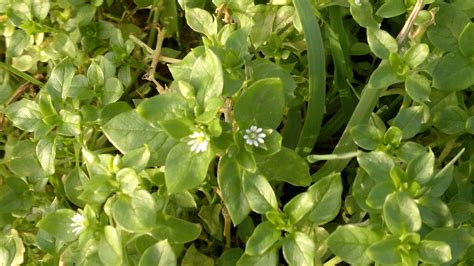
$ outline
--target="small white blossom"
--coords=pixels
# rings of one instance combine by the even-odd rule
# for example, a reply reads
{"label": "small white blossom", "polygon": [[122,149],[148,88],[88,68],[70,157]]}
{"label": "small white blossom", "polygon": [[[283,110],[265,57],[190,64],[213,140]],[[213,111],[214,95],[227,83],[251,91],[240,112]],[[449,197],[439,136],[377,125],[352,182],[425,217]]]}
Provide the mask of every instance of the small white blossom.
{"label": "small white blossom", "polygon": [[76,213],[72,218],[72,232],[76,234],[80,234],[85,228],[85,220],[84,216],[78,213]]}
{"label": "small white blossom", "polygon": [[250,145],[254,145],[252,146],[258,147],[259,145],[264,143],[264,139],[266,136],[267,135],[261,131],[264,129],[260,128],[257,128],[257,126],[251,126],[251,127],[245,130],[244,139],[245,139],[247,144]]}
{"label": "small white blossom", "polygon": [[361,4],[361,0],[355,0],[355,4],[359,6],[363,5]]}
{"label": "small white blossom", "polygon": [[207,150],[209,143],[209,138],[204,132],[200,132],[196,131],[192,134],[188,136],[191,140],[186,143],[190,146],[191,146],[191,151],[197,153],[204,152]]}

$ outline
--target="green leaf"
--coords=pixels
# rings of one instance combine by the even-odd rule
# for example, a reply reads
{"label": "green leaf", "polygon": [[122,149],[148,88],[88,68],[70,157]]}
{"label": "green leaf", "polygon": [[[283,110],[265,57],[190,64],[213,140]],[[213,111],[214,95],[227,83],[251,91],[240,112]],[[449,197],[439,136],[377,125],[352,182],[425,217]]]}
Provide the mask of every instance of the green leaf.
{"label": "green leaf", "polygon": [[243,176],[243,186],[244,192],[249,204],[250,208],[257,213],[263,214],[267,212],[267,211],[278,210],[278,202],[272,187],[265,177],[261,175],[251,174],[252,173],[245,172]]}
{"label": "green leaf", "polygon": [[60,209],[49,213],[40,220],[37,226],[59,240],[62,241],[68,242],[76,239],[77,235],[72,231],[74,228],[72,224],[73,223],[72,218],[76,213],[70,209]]}
{"label": "green leaf", "polygon": [[389,59],[390,53],[397,53],[398,47],[396,40],[387,32],[383,30],[376,28],[371,27],[367,29],[367,40],[370,48],[373,53],[378,57],[382,59]]}
{"label": "green leaf", "polygon": [[469,17],[465,13],[460,10],[454,5],[446,3],[438,3],[434,7],[439,6],[439,9],[434,17],[435,17],[435,23],[428,28],[427,34],[431,42],[437,47],[445,51],[455,51],[458,47],[458,38],[461,33],[466,26],[470,21]]}
{"label": "green leaf", "polygon": [[284,205],[283,211],[288,217],[291,224],[295,224],[299,221],[309,212],[310,212],[314,205],[313,199],[313,195],[307,192],[304,192],[299,194],[292,198],[289,202]]}
{"label": "green leaf", "polygon": [[263,222],[258,225],[255,229],[253,233],[248,240],[246,245],[245,254],[252,256],[262,256],[265,252],[269,251],[272,246],[280,239],[281,235],[280,230],[276,229],[271,223],[267,221],[268,222]]}
{"label": "green leaf", "polygon": [[404,54],[403,57],[404,60],[411,68],[415,68],[421,64],[428,58],[430,50],[428,45],[424,43],[418,43],[409,48]]}
{"label": "green leaf", "polygon": [[407,75],[405,82],[405,86],[407,94],[415,101],[420,103],[429,102],[429,97],[431,93],[431,83],[425,76],[418,74]]}
{"label": "green leaf", "polygon": [[433,118],[434,125],[440,130],[444,133],[451,135],[459,134],[464,132],[466,120],[468,119],[467,113],[462,109],[459,106],[449,105],[436,112]]}
{"label": "green leaf", "polygon": [[451,249],[449,245],[441,241],[426,240],[422,240],[418,249],[420,255],[420,259],[425,263],[440,264],[449,262],[452,258],[451,253]]}
{"label": "green leaf", "polygon": [[64,185],[64,190],[67,197],[69,201],[76,205],[80,207],[84,207],[85,203],[83,200],[79,199],[79,196],[83,190],[82,186],[89,180],[83,170],[79,167],[76,167],[65,176]]}
{"label": "green leaf", "polygon": [[6,56],[10,58],[20,56],[28,45],[30,40],[30,36],[24,31],[20,29],[16,29],[11,36],[6,51]]}
{"label": "green leaf", "polygon": [[465,56],[470,57],[474,55],[474,46],[473,48],[472,44],[474,41],[474,23],[470,22],[472,23],[468,23],[461,33],[459,37],[459,46],[460,50]]}
{"label": "green leaf", "polygon": [[374,209],[381,210],[383,207],[386,198],[389,194],[394,193],[396,189],[391,180],[387,181],[381,182],[377,184],[371,189],[369,194],[367,195],[367,199],[366,201],[367,205]]}
{"label": "green leaf", "polygon": [[11,104],[5,109],[5,113],[9,120],[11,120],[15,126],[25,131],[32,132],[41,125],[41,120],[42,116],[40,112],[39,106],[37,103],[27,99],[22,99],[18,101]]}
{"label": "green leaf", "polygon": [[98,254],[101,261],[105,264],[109,264],[118,265],[122,264],[123,260],[122,247],[121,238],[119,234],[115,228],[109,225],[104,227],[104,230],[99,242],[98,249]]}
{"label": "green leaf", "polygon": [[[244,252],[242,249],[238,248],[232,248],[223,252],[216,262],[216,266],[233,266],[237,265],[237,262]],[[247,265],[249,264],[245,264],[243,265]]]}
{"label": "green leaf", "polygon": [[412,178],[422,185],[428,183],[432,178],[434,172],[434,168],[435,158],[434,154],[430,149],[427,153],[420,155],[408,163],[407,169],[406,171],[409,178]]}
{"label": "green leaf", "polygon": [[78,197],[78,199],[87,203],[94,204],[101,204],[105,202],[108,198],[110,194],[117,190],[117,186],[114,180],[112,180],[112,177],[104,175],[95,175],[88,181],[82,186],[83,190]]}
{"label": "green leaf", "polygon": [[395,17],[402,14],[406,12],[405,3],[404,5],[403,0],[386,0],[380,7],[376,12],[376,16],[377,15],[384,18],[388,18]]}
{"label": "green leaf", "polygon": [[81,115],[77,114],[64,109],[60,111],[61,122],[62,122],[57,128],[57,133],[61,135],[74,137],[79,135],[81,132]]}
{"label": "green leaf", "polygon": [[[451,255],[452,259],[446,263],[454,264],[457,260],[463,256],[470,246],[474,245],[474,237],[472,234],[471,229],[467,228],[437,228],[428,233],[425,237],[424,241],[429,240],[437,242],[443,242],[449,245],[451,251]],[[438,253],[436,252],[427,251],[432,255],[436,255]],[[441,246],[441,251],[446,249],[445,247]],[[426,258],[430,259],[431,255]],[[436,244],[432,246],[437,246]]]}
{"label": "green leaf", "polygon": [[155,127],[145,121],[133,110],[118,114],[104,125],[102,127],[104,133],[112,144],[124,154],[128,152],[142,147],[147,144],[151,153],[149,165],[163,165],[170,149],[174,146],[176,142],[170,139],[162,129]]}
{"label": "green leaf", "polygon": [[397,264],[402,262],[401,255],[399,251],[399,247],[401,243],[397,237],[392,237],[385,239],[377,242],[370,246],[367,251],[369,257],[373,260],[378,263],[385,264]]}
{"label": "green leaf", "polygon": [[175,254],[172,248],[166,239],[151,246],[144,252],[139,261],[138,265],[141,266],[157,265],[158,266],[170,266],[177,265],[177,259]]}
{"label": "green leaf", "polygon": [[285,105],[285,101],[283,88],[283,84],[279,78],[267,78],[255,82],[240,96],[234,107],[234,116],[241,129],[245,129],[252,125],[264,128],[276,128],[280,124],[283,117],[283,109]]}
{"label": "green leaf", "polygon": [[353,139],[356,144],[360,147],[367,150],[375,150],[382,142],[382,132],[374,126],[367,124],[359,124],[351,128],[350,132]]}
{"label": "green leaf", "polygon": [[393,159],[386,153],[382,151],[374,151],[370,152],[361,153],[357,158],[360,167],[366,171],[373,180],[380,182],[386,181],[390,179],[390,169],[395,166]]}
{"label": "green leaf", "polygon": [[185,8],[185,14],[187,23],[191,29],[206,35],[209,38],[217,33],[217,21],[213,19],[213,17],[206,10],[198,8]]}
{"label": "green leaf", "polygon": [[221,213],[222,209],[222,205],[220,204],[211,204],[213,205],[205,206],[201,206],[201,207],[198,214],[200,218],[204,221],[206,230],[214,237],[219,240],[222,241],[222,224],[220,218]]}
{"label": "green leaf", "polygon": [[388,62],[389,61],[382,61],[378,67],[373,71],[369,79],[368,85],[370,89],[378,89],[385,88],[396,83],[398,83],[402,81],[392,67]]}
{"label": "green leaf", "polygon": [[298,155],[294,150],[284,147],[277,153],[269,156],[260,156],[256,157],[257,161],[258,172],[264,176],[270,181],[281,181],[289,183],[296,186],[307,186],[311,182],[311,178],[309,174],[309,167],[305,160]]}
{"label": "green leaf", "polygon": [[116,177],[117,180],[120,184],[120,188],[121,192],[128,194],[132,193],[137,187],[140,182],[140,178],[141,179],[133,168],[124,168],[122,169],[121,169],[117,172]]}
{"label": "green leaf", "polygon": [[202,184],[202,183],[206,177],[209,165],[213,157],[209,149],[207,151],[200,153],[195,153],[190,150],[190,146],[185,143],[181,143],[172,148],[166,159],[165,176],[166,185],[167,189],[170,194],[194,188]]}
{"label": "green leaf", "polygon": [[158,122],[160,126],[169,136],[178,141],[185,137],[186,137],[192,134],[193,132],[192,128],[194,128],[195,127],[193,121],[187,118],[174,118],[176,119],[171,119]]}
{"label": "green leaf", "polygon": [[341,203],[341,197],[343,188],[340,174],[333,174],[325,177],[319,180],[308,189],[308,191],[311,195],[314,206],[309,215],[309,220],[318,225],[325,224],[332,220],[337,216],[340,211]]}
{"label": "green leaf", "polygon": [[352,225],[347,225],[343,226],[339,226],[327,239],[327,243],[329,248],[334,254],[350,264],[355,264],[362,265],[369,264],[373,261],[368,255],[366,251],[373,243],[379,240],[377,234],[369,229]]}
{"label": "green leaf", "polygon": [[41,165],[45,172],[49,174],[53,174],[55,171],[56,146],[56,139],[54,138],[55,139],[48,137],[42,139],[37,143],[36,150],[36,154]]}
{"label": "green leaf", "polygon": [[213,266],[215,261],[211,258],[205,255],[197,250],[194,244],[192,244],[190,248],[188,248],[182,260],[182,265],[191,266]]}
{"label": "green leaf", "polygon": [[148,163],[151,154],[148,145],[143,145],[145,146],[132,150],[131,150],[124,155],[121,160],[121,166],[124,168],[132,168],[138,173],[145,169]]}
{"label": "green leaf", "polygon": [[196,240],[199,236],[201,234],[202,228],[200,224],[191,223],[191,222],[173,217],[174,216],[164,215],[158,217],[154,228],[152,232],[153,236],[160,239],[166,239],[172,244],[182,244],[190,242]]}
{"label": "green leaf", "polygon": [[417,200],[417,204],[420,212],[423,223],[427,225],[432,228],[447,227],[453,227],[453,218],[449,209],[447,205],[442,201],[438,198],[430,197],[428,196],[424,196]]}
{"label": "green leaf", "polygon": [[275,248],[266,252],[265,254],[256,256],[251,256],[249,255],[244,253],[241,257],[237,262],[236,265],[239,266],[248,266],[269,265],[277,265],[278,263],[278,249]]}
{"label": "green leaf", "polygon": [[288,103],[295,98],[294,91],[297,85],[290,73],[281,66],[266,59],[256,59],[251,62],[251,66],[253,70],[252,75],[253,80],[257,81],[262,79],[269,78],[278,78],[282,81],[285,95],[286,103]]}
{"label": "green leaf", "polygon": [[238,225],[246,218],[250,211],[250,207],[244,192],[243,185],[243,181],[241,177],[242,173],[241,169],[235,161],[225,156],[220,159],[218,167],[218,184],[221,191],[223,197],[224,203],[227,209],[232,220],[233,224]]}
{"label": "green leaf", "polygon": [[137,106],[136,110],[138,114],[146,120],[156,125],[158,122],[166,120],[185,116],[185,114],[188,108],[185,98],[175,93],[169,93],[167,94],[161,94],[144,100]]}
{"label": "green leaf", "polygon": [[157,209],[155,201],[149,192],[142,190],[136,190],[129,194],[122,194],[118,196],[116,201],[112,204],[112,214],[115,221],[120,227],[129,232],[148,232],[156,223]]}
{"label": "green leaf", "polygon": [[414,106],[410,107],[401,109],[393,121],[393,126],[395,126],[402,130],[403,134],[403,139],[408,139],[413,137],[421,131],[421,127],[423,116],[423,106]]}
{"label": "green leaf", "polygon": [[313,240],[307,235],[300,232],[296,232],[287,236],[286,235],[283,245],[283,255],[286,261],[290,265],[301,266],[314,265],[314,258],[315,254],[316,246]]}
{"label": "green leaf", "polygon": [[249,151],[243,148],[241,148],[234,157],[235,159],[243,169],[253,174],[256,170],[256,163],[254,155]]}
{"label": "green leaf", "polygon": [[87,71],[87,78],[90,85],[98,87],[104,85],[105,80],[104,73],[101,67],[94,61],[93,61],[89,67]]}
{"label": "green leaf", "polygon": [[421,228],[422,222],[420,213],[418,208],[414,200],[410,198],[408,194],[404,192],[396,192],[389,195],[386,199],[383,208],[383,217],[388,228],[393,234],[398,235],[402,235],[406,233],[416,232]]}
{"label": "green leaf", "polygon": [[444,55],[440,60],[432,72],[431,75],[433,79],[433,87],[434,87],[440,90],[449,92],[462,90],[468,88],[474,84],[474,65],[472,61],[467,57],[463,55],[459,52],[453,52]]}
{"label": "green leaf", "polygon": [[124,91],[123,85],[121,81],[115,77],[111,77],[107,79],[106,80],[103,88],[103,92],[101,96],[102,104],[106,105],[118,101],[121,97]]}
{"label": "green leaf", "polygon": [[378,27],[378,23],[374,18],[373,13],[373,9],[370,1],[366,0],[357,1],[355,0],[351,0],[350,3],[350,12],[355,21],[362,27],[369,28],[367,27],[372,27],[376,28]]}

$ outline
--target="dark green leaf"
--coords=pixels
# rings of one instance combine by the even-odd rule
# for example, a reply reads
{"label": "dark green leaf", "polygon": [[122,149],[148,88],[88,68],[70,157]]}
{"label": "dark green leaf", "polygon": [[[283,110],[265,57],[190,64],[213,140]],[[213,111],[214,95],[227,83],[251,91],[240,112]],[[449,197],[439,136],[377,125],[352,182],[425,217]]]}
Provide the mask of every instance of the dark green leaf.
{"label": "dark green leaf", "polygon": [[211,258],[205,255],[197,250],[194,244],[192,244],[190,248],[188,248],[182,260],[182,265],[191,266],[213,266],[215,261]]}
{"label": "dark green leaf", "polygon": [[378,209],[378,210],[382,209],[386,198],[389,194],[393,193],[396,189],[391,180],[388,181],[382,182],[381,182],[377,184],[371,189],[369,194],[367,195],[367,199],[366,201],[367,205],[371,207],[371,208]]}
{"label": "dark green leaf", "polygon": [[[450,246],[452,259],[447,263],[453,264],[467,251],[470,246],[474,245],[474,237],[470,228],[438,228],[433,230],[426,235],[424,240],[431,240],[437,242],[442,242],[446,243]],[[444,250],[448,250],[441,244],[442,249],[440,251]],[[436,255],[436,253],[428,251],[432,255]],[[430,256],[427,257],[430,258]]]}
{"label": "dark green leaf", "polygon": [[447,106],[435,113],[433,120],[435,126],[443,132],[451,135],[458,134],[464,132],[465,128],[465,124],[468,117],[465,111],[459,107],[450,105],[452,106]]}
{"label": "dark green leaf", "polygon": [[408,95],[415,101],[421,103],[429,101],[429,97],[431,93],[431,86],[430,82],[425,76],[417,74],[408,75],[405,81],[405,87]]}
{"label": "dark green leaf", "polygon": [[395,126],[402,130],[403,134],[403,139],[408,139],[413,137],[421,131],[421,127],[423,116],[423,106],[414,106],[410,107],[401,109],[393,121],[393,126]]}
{"label": "dark green leaf", "polygon": [[187,243],[193,241],[197,239],[201,233],[202,228],[201,228],[200,224],[191,223],[191,222],[173,217],[174,216],[164,215],[157,218],[156,224],[152,232],[152,235],[157,238],[163,239],[167,239],[171,244],[180,244]]}
{"label": "dark green leaf", "polygon": [[445,91],[449,92],[462,90],[473,85],[474,83],[474,65],[472,61],[467,57],[458,52],[453,52],[444,55],[439,61],[431,74],[433,81],[433,87]]}

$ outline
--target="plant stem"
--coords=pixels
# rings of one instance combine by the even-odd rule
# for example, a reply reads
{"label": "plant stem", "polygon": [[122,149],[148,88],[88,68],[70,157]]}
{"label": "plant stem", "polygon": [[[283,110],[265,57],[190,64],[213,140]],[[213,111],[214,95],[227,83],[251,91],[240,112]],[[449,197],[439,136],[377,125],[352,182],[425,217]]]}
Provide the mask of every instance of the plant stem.
{"label": "plant stem", "polygon": [[302,156],[309,154],[317,140],[320,130],[325,109],[326,87],[326,80],[324,46],[320,28],[317,19],[314,14],[311,4],[309,0],[293,0],[294,5],[301,22],[307,44],[307,50],[309,74],[309,90],[308,109],[305,120],[296,150]]}
{"label": "plant stem", "polygon": [[27,74],[18,70],[12,66],[0,61],[0,68],[2,68],[19,77],[33,84],[41,87],[45,85],[42,82]]}

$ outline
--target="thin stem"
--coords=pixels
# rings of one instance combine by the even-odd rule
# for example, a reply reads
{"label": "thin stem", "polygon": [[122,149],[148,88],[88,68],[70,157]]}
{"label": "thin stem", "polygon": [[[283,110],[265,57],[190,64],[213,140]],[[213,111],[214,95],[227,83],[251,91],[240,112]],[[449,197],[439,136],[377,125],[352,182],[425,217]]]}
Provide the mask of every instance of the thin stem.
{"label": "thin stem", "polygon": [[40,81],[29,75],[22,72],[18,70],[12,66],[0,61],[0,68],[2,68],[19,77],[35,85],[42,87],[44,84]]}
{"label": "thin stem", "polygon": [[166,31],[165,29],[161,30],[157,28],[158,32],[157,39],[156,48],[153,53],[152,62],[150,67],[148,71],[144,76],[144,79],[148,80],[154,83],[157,88],[158,92],[161,94],[165,92],[165,88],[155,79],[154,75],[156,71],[157,64],[158,64],[162,46]]}
{"label": "thin stem", "polygon": [[325,266],[333,266],[338,264],[342,262],[342,259],[340,257],[336,256],[334,257],[330,260],[323,264]]}
{"label": "thin stem", "polygon": [[407,37],[411,29],[418,14],[421,10],[423,5],[423,0],[417,0],[417,1],[412,11],[404,25],[402,29],[398,35],[396,39],[399,47],[400,47]]}

